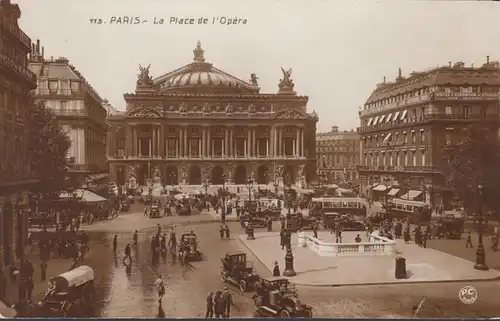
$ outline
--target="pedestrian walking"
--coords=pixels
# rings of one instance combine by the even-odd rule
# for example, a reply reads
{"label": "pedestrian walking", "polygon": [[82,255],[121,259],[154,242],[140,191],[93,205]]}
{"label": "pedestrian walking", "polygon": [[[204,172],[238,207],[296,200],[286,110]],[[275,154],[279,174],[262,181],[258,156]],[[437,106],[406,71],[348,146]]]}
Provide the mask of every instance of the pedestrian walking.
{"label": "pedestrian walking", "polygon": [[160,274],[158,274],[157,278],[154,283],[154,286],[157,292],[158,296],[158,302],[160,306],[162,303],[162,299],[165,294],[165,287],[164,283]]}
{"label": "pedestrian walking", "polygon": [[148,216],[148,212],[147,207],[145,207],[144,212],[144,216]]}
{"label": "pedestrian walking", "polygon": [[471,247],[469,248],[474,248],[472,242],[472,238],[471,233],[469,230],[468,234],[465,247],[467,248]]}
{"label": "pedestrian walking", "polygon": [[277,261],[274,262],[273,275],[275,277],[279,277],[280,275],[280,269]]}
{"label": "pedestrian walking", "polygon": [[224,287],[224,291],[222,295],[222,299],[224,306],[224,317],[229,318],[230,316],[231,306],[233,305],[233,301],[232,296],[227,287]]}
{"label": "pedestrian walking", "polygon": [[[126,265],[131,265],[132,260],[131,255],[131,248],[130,244],[126,244],[124,252],[125,252],[125,256],[122,262]],[[128,262],[126,262],[126,261],[128,257]]]}
{"label": "pedestrian walking", "polygon": [[217,291],[214,296],[214,316],[217,318],[222,318],[224,315],[224,307],[225,309],[224,302],[222,297],[222,293],[221,291]]}
{"label": "pedestrian walking", "polygon": [[117,249],[117,239],[118,235],[115,235],[113,239],[113,253],[115,253],[116,255]]}
{"label": "pedestrian walking", "polygon": [[226,225],[225,224],[224,229],[226,239],[230,239],[230,231],[228,226]]}
{"label": "pedestrian walking", "polygon": [[221,225],[219,231],[220,237],[222,241],[224,238],[224,234],[225,230],[223,225]]}
{"label": "pedestrian walking", "polygon": [[209,292],[206,299],[206,311],[205,318],[212,318],[214,315],[214,301],[213,292]]}
{"label": "pedestrian walking", "polygon": [[286,239],[285,230],[283,227],[280,232],[280,245],[282,250],[284,250],[285,244],[286,242],[285,237]]}

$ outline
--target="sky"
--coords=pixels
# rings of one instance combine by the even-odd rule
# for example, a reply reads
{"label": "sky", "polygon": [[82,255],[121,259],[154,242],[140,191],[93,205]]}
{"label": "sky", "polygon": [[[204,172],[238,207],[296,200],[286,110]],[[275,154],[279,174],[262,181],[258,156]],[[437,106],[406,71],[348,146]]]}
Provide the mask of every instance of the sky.
{"label": "sky", "polygon": [[[458,61],[478,65],[484,63],[488,54],[492,60],[500,59],[500,3],[480,1],[442,1],[304,0],[36,0],[17,0],[22,12],[20,25],[33,41],[40,38],[46,57],[67,57],[102,97],[108,99],[115,108],[125,110],[123,94],[134,92],[139,66],[151,64],[151,76],[157,77],[191,62],[197,41],[201,41],[207,61],[216,67],[246,81],[252,72],[258,76],[262,93],[276,93],[282,74],[280,67],[291,68],[297,94],[309,96],[308,112],[316,111],[319,116],[318,131],[329,131],[334,124],[344,131],[359,126],[358,110],[384,76],[393,81],[401,67],[404,76],[415,70],[422,70]],[[208,24],[184,25],[169,23],[171,18],[208,18]],[[138,17],[149,22],[136,25],[110,23],[111,17]],[[246,24],[226,25],[218,23],[212,24],[212,19],[221,17],[246,19]],[[91,24],[89,19],[101,19],[107,23]],[[164,24],[153,24],[155,17],[157,21],[164,18]]]}

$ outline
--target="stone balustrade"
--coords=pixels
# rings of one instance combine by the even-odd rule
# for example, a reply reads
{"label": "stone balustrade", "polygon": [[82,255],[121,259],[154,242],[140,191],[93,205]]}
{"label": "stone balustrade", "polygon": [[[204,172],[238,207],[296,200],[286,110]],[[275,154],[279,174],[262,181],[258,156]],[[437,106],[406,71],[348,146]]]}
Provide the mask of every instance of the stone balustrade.
{"label": "stone balustrade", "polygon": [[370,242],[350,243],[343,243],[325,242],[313,237],[312,235],[308,235],[303,232],[297,233],[298,243],[298,247],[307,247],[321,256],[338,256],[367,255],[386,255],[388,256],[396,254],[396,241],[379,236],[378,230],[370,235]]}

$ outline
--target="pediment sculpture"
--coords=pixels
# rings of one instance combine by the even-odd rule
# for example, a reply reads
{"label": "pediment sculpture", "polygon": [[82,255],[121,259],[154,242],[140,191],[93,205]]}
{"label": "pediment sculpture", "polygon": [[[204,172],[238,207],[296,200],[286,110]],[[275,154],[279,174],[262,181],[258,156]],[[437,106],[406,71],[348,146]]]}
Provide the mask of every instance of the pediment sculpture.
{"label": "pediment sculpture", "polygon": [[256,113],[256,106],[254,104],[250,104],[248,108],[248,113]]}
{"label": "pediment sculpture", "polygon": [[202,109],[203,113],[208,114],[211,112],[210,107],[208,103],[206,103],[204,104]]}
{"label": "pediment sculpture", "polygon": [[183,101],[183,104],[182,102],[179,108],[179,112],[182,113],[187,113],[188,109],[187,103],[186,105]]}
{"label": "pediment sculpture", "polygon": [[159,117],[159,114],[154,110],[150,108],[142,108],[132,114],[132,116],[137,117],[153,117],[151,118]]}
{"label": "pediment sculpture", "polygon": [[277,113],[275,118],[280,119],[306,119],[306,117],[300,112],[296,110],[292,109],[285,109]]}
{"label": "pediment sculpture", "polygon": [[291,79],[292,69],[286,70],[282,67],[281,68],[281,69],[283,73],[283,79],[281,79],[278,86],[280,89],[287,90],[293,90],[294,86],[293,80]]}
{"label": "pediment sculpture", "polygon": [[233,105],[232,104],[228,104],[226,107],[225,112],[227,114],[232,114],[234,111]]}
{"label": "pediment sculpture", "polygon": [[137,170],[136,166],[132,165],[129,165],[128,169],[128,173],[129,179],[133,177],[136,178],[137,174],[136,176],[136,170]]}
{"label": "pediment sculpture", "polygon": [[303,178],[305,174],[305,165],[301,164],[303,165],[299,165],[298,168],[298,174],[299,178]]}
{"label": "pediment sculpture", "polygon": [[151,65],[149,64],[146,68],[140,65],[139,66],[140,73],[138,75],[137,85],[140,86],[149,86],[153,85],[153,81],[151,76],[149,74]]}

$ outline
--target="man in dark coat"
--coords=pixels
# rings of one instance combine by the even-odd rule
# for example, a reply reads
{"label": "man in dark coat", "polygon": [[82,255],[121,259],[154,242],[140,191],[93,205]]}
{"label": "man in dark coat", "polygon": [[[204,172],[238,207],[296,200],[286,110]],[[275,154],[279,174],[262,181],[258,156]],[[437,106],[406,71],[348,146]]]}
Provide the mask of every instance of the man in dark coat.
{"label": "man in dark coat", "polygon": [[222,300],[224,304],[224,317],[229,318],[230,316],[230,312],[232,304],[233,306],[233,301],[231,293],[229,292],[227,287],[224,287],[224,291],[222,295]]}
{"label": "man in dark coat", "polygon": [[280,232],[280,241],[281,249],[283,250],[285,246],[286,242],[286,234],[284,229],[282,228]]}
{"label": "man in dark coat", "polygon": [[214,314],[214,304],[213,299],[214,301],[213,292],[209,292],[206,299],[206,313],[205,318],[212,318]]}
{"label": "man in dark coat", "polygon": [[224,316],[224,307],[225,309],[224,302],[222,297],[222,293],[221,291],[217,291],[214,296],[214,315],[216,318],[220,318]]}

